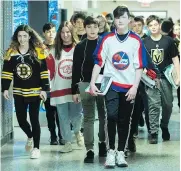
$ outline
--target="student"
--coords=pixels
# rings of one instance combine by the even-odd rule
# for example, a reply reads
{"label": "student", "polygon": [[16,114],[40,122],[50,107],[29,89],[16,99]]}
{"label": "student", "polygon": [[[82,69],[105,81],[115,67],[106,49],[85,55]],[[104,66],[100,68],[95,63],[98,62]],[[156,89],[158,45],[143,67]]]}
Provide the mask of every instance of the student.
{"label": "student", "polygon": [[[130,121],[134,104],[134,101],[142,73],[142,68],[146,66],[147,62],[146,57],[146,51],[139,36],[133,32],[129,30],[128,25],[130,21],[130,13],[127,7],[123,6],[119,6],[113,11],[114,17],[114,23],[116,28],[115,32],[113,32],[105,36],[101,42],[97,47],[95,53],[96,55],[94,68],[92,73],[91,86],[92,95],[96,96],[99,91],[95,85],[95,82],[102,67],[105,66],[104,70],[104,74],[112,76],[113,80],[112,84],[105,97],[107,112],[108,127],[109,148],[105,164],[106,167],[115,167],[115,163],[120,167],[127,167],[128,165],[125,159],[124,153],[127,142],[129,135],[130,125]],[[116,128],[117,126],[118,138],[118,148],[115,152],[115,142]]]}
{"label": "student", "polygon": [[[144,23],[143,16],[138,16],[134,18],[134,22],[133,31],[138,34],[141,38],[142,40],[148,36],[143,32],[144,25],[145,25]],[[140,106],[140,110],[138,109],[140,114],[139,126],[143,127],[144,125],[144,121],[143,116],[142,112],[143,114],[144,108],[143,100],[142,98],[138,99],[140,100]],[[148,124],[146,124],[149,131],[149,123],[148,116],[145,116],[146,122]],[[136,106],[139,106],[139,105],[135,105],[135,106],[135,108],[137,108]],[[141,82],[140,84],[142,84]]]}
{"label": "student", "polygon": [[148,36],[143,32],[144,25],[144,21],[142,17],[140,16],[138,16],[134,18],[134,20],[133,31],[138,34],[141,38],[142,40]]}
{"label": "student", "polygon": [[[50,95],[48,92],[48,97],[44,104],[45,104],[46,114],[48,125],[48,126],[50,133],[50,145],[58,145],[57,137],[56,132],[56,124],[57,124],[59,140],[59,144],[62,145],[63,145],[62,138],[60,130],[59,122],[58,117],[57,110],[55,106],[51,106],[50,103]],[[45,39],[44,44],[46,45],[48,53],[51,54],[53,53],[54,49],[54,44],[56,33],[56,29],[54,24],[52,23],[46,23],[43,27],[43,35]],[[50,77],[49,80],[51,81]],[[51,87],[51,84],[50,85]]]}
{"label": "student", "polygon": [[[143,18],[142,16],[138,16],[134,18],[134,20],[133,31],[138,34],[141,38],[142,40],[146,37],[148,36],[143,32],[144,22]],[[138,96],[138,101],[139,101],[137,105],[136,104],[134,110],[137,109],[138,109],[137,114],[140,115],[139,126],[143,127],[144,125],[144,123],[143,114],[142,114],[144,110],[143,100],[141,96],[140,95],[140,99]],[[148,121],[147,124],[148,128],[149,127],[148,125]],[[137,95],[139,94],[141,95],[139,92]],[[146,118],[148,117],[146,116],[145,116]],[[136,135],[138,133],[137,131]],[[143,83],[139,83],[141,84]],[[139,85],[141,86],[143,85]]]}
{"label": "student", "polygon": [[[131,126],[129,138],[128,143],[128,150],[131,152],[136,152],[136,148],[135,139],[137,138],[135,138],[138,134],[138,123],[142,128],[144,125],[144,120],[143,115],[144,107],[148,106],[147,105],[147,98],[144,89],[144,84],[141,82],[140,82],[137,94],[135,100],[135,104],[132,116]],[[146,37],[148,37],[143,32],[144,21],[143,18],[138,16],[139,17],[135,17],[134,20],[133,31],[139,35],[141,39],[144,39]],[[149,121],[147,113],[147,108],[145,108],[145,119],[147,124],[148,132],[149,130]],[[144,101],[143,99],[144,97]]]}
{"label": "student", "polygon": [[[81,42],[83,40],[87,37],[84,26],[84,21],[86,17],[87,16],[83,13],[81,12],[77,12],[79,13],[74,14],[73,19],[72,17],[74,25],[72,26],[74,26],[73,29],[74,27],[73,32],[73,36],[76,42],[77,43]],[[82,119],[81,130],[82,134],[84,130],[83,119],[84,115],[82,115]],[[83,111],[82,111],[83,113],[85,112]]]}
{"label": "student", "polygon": [[98,15],[97,18],[99,21],[99,34],[98,32],[99,36],[102,36],[106,33],[110,32],[110,28],[105,17],[102,15]]}
{"label": "student", "polygon": [[81,98],[84,114],[84,132],[85,146],[87,151],[87,155],[85,159],[84,160],[85,163],[93,163],[94,161],[94,131],[95,109],[95,103],[96,101],[98,111],[99,123],[99,156],[102,157],[106,156],[107,150],[106,151],[105,134],[105,120],[106,114],[104,104],[104,97],[100,96],[96,97],[96,98],[86,93],[85,94],[85,90],[88,86],[90,82],[91,78],[92,71],[94,64],[93,54],[97,44],[98,44],[98,39],[100,39],[98,35],[99,28],[98,25],[98,20],[95,19],[89,16],[85,19],[84,23],[84,27],[86,31],[87,37],[87,38],[83,40],[83,41],[76,45],[73,58],[72,92],[74,102],[77,103],[79,98],[79,93]]}
{"label": "student", "polygon": [[60,125],[60,129],[62,134],[63,139],[65,143],[64,147],[60,150],[60,152],[65,153],[73,151],[71,141],[72,143],[72,135],[70,127],[70,121],[73,126],[74,130],[74,131],[78,146],[82,146],[84,145],[84,141],[83,137],[80,132],[81,120],[82,116],[81,114],[82,106],[81,108],[81,103],[77,104],[74,103],[72,99],[72,93],[71,89],[72,79],[72,74],[73,54],[75,45],[75,41],[73,38],[72,30],[73,32],[73,27],[71,23],[67,21],[65,21],[60,25],[56,36],[55,43],[55,51],[53,55],[49,55],[48,66],[50,70],[50,78],[52,79],[51,96],[51,105],[56,106],[57,108]]}
{"label": "student", "polygon": [[75,29],[74,36],[75,40],[78,42],[82,41],[85,37],[86,38],[87,35],[86,34],[85,29],[83,24],[86,17],[84,13],[79,13],[81,12],[77,13],[76,13],[73,18],[73,21]]}
{"label": "student", "polygon": [[150,37],[148,37],[143,40],[146,48],[151,56],[152,60],[154,63],[158,68],[161,74],[160,89],[156,88],[152,89],[148,87],[146,88],[146,92],[148,96],[149,118],[150,127],[151,135],[149,142],[152,144],[157,144],[158,142],[159,121],[160,111],[160,105],[162,108],[162,117],[160,126],[162,130],[162,138],[165,142],[166,141],[170,140],[170,134],[168,128],[168,126],[170,118],[172,111],[173,103],[172,87],[171,85],[166,78],[163,72],[167,66],[173,63],[176,69],[177,75],[178,75],[178,79],[175,83],[179,85],[180,79],[179,61],[178,56],[178,51],[174,43],[173,39],[167,36],[162,35],[160,32],[160,21],[158,17],[154,15],[152,15],[147,18],[146,22],[149,29],[151,33]]}
{"label": "student", "polygon": [[[180,61],[180,51],[179,53],[180,49],[179,45],[180,43],[180,28],[179,24],[175,24],[175,25],[171,22],[172,20],[171,21],[167,19],[168,20],[163,20],[162,24],[161,25],[161,31],[162,35],[170,36],[174,40],[175,44],[178,49],[179,54],[178,56]],[[177,90],[178,104],[179,108],[180,106],[180,85]]]}
{"label": "student", "polygon": [[[46,93],[49,89],[48,74],[43,48],[44,48],[43,44],[37,33],[28,25],[20,25],[15,31],[9,49],[5,55],[1,80],[2,82],[2,91],[5,97],[8,101],[9,97],[8,90],[10,86],[12,79],[13,81],[13,94],[15,106],[16,114],[19,125],[28,137],[27,142],[25,147],[28,152],[33,148],[30,155],[30,159],[35,159],[40,157],[39,142],[40,144],[40,133],[39,114],[40,98],[42,98],[45,102],[46,98]],[[30,125],[27,120],[27,109],[29,105],[29,112],[32,129],[31,130]]]}

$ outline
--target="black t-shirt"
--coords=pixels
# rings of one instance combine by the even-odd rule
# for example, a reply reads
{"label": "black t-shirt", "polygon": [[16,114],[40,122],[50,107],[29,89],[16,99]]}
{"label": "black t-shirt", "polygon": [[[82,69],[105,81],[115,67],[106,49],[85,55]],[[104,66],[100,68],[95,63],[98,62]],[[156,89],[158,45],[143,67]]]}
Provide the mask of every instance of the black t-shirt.
{"label": "black t-shirt", "polygon": [[146,37],[143,41],[147,50],[151,56],[152,60],[154,63],[158,68],[161,73],[161,76],[164,77],[163,71],[164,71],[166,67],[172,63],[172,58],[178,56],[178,51],[176,46],[172,38],[168,37],[169,36],[164,36],[162,35],[161,39],[159,41],[155,41],[150,37]]}

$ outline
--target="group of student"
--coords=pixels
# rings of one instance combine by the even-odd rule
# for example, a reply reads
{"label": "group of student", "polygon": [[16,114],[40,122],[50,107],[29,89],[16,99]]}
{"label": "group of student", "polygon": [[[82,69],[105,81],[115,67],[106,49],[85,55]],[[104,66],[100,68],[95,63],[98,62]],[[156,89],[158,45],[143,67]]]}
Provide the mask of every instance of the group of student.
{"label": "group of student", "polygon": [[[173,102],[172,87],[164,75],[163,72],[167,66],[173,63],[175,67],[178,77],[175,84],[179,85],[180,80],[179,59],[179,53],[174,41],[171,37],[163,35],[160,30],[161,26],[160,20],[157,16],[151,15],[146,20],[146,24],[151,33],[150,37],[143,33],[144,21],[142,17],[133,17],[134,21],[130,24],[130,14],[129,9],[125,6],[119,6],[113,11],[114,19],[114,23],[108,23],[105,17],[100,14],[96,19],[91,16],[85,17],[84,13],[78,13],[73,16],[70,21],[65,21],[60,24],[57,33],[55,26],[51,23],[46,23],[43,27],[44,42],[40,37],[29,25],[20,25],[15,31],[9,48],[4,55],[4,61],[2,74],[1,78],[2,82],[2,91],[6,99],[10,99],[8,90],[13,79],[13,94],[17,118],[21,128],[26,134],[28,138],[26,145],[26,150],[31,150],[30,158],[34,159],[40,157],[40,133],[39,114],[40,98],[44,101],[45,105],[49,131],[50,131],[51,145],[64,145],[60,152],[65,153],[73,151],[72,144],[72,134],[71,129],[74,131],[77,145],[81,147],[85,146],[87,151],[84,163],[93,163],[95,154],[94,147],[94,137],[95,103],[97,107],[99,122],[99,140],[98,144],[99,148],[98,157],[106,157],[105,167],[127,167],[128,164],[125,159],[127,150],[136,153],[135,135],[138,131],[138,126],[144,110],[146,123],[148,130],[150,144],[158,144],[158,132],[160,127],[162,130],[162,137],[164,141],[170,140],[170,134],[168,128],[169,121],[172,111]],[[99,74],[107,75],[112,77],[113,81],[108,91],[105,96],[99,96],[99,90],[95,84]],[[156,84],[156,88],[151,88],[140,82],[143,70],[150,70],[156,74],[155,80]],[[180,40],[179,23],[174,26],[178,46]],[[116,151],[115,140],[116,132],[118,135],[118,146]],[[27,111],[28,105],[31,125],[27,121]],[[90,94],[86,93],[85,90],[90,84]],[[160,105],[162,108],[162,118],[159,122],[160,112]],[[56,123],[58,128],[58,137],[56,133]]]}

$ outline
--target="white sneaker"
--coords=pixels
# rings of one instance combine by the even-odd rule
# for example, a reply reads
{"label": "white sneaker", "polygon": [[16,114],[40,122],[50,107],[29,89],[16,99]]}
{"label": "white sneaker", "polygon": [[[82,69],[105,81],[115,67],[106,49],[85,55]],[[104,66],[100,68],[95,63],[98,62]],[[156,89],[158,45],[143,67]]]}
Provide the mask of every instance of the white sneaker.
{"label": "white sneaker", "polygon": [[33,138],[28,138],[25,146],[26,151],[31,151],[33,148]]}
{"label": "white sneaker", "polygon": [[72,146],[70,142],[69,142],[65,143],[65,144],[61,150],[60,151],[61,153],[65,153],[72,152],[73,151]]}
{"label": "white sneaker", "polygon": [[128,165],[125,159],[125,155],[123,151],[117,151],[116,158],[116,163],[118,167],[127,167]]}
{"label": "white sneaker", "polygon": [[35,148],[31,151],[31,153],[30,158],[33,159],[38,159],[39,158],[41,154],[39,149]]}
{"label": "white sneaker", "polygon": [[77,144],[79,147],[83,147],[84,145],[84,138],[82,134],[81,135],[80,131],[77,133],[75,133],[76,141],[77,139]]}
{"label": "white sneaker", "polygon": [[115,166],[115,156],[116,154],[114,150],[110,149],[107,153],[106,162],[105,163],[105,167],[112,168],[116,167]]}

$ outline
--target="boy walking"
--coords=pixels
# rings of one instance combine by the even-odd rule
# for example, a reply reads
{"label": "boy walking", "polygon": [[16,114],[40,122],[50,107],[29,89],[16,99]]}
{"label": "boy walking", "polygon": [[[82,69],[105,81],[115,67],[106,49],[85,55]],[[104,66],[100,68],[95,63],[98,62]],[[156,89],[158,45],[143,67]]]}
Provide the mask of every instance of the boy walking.
{"label": "boy walking", "polygon": [[[56,126],[57,124],[59,140],[60,145],[63,145],[62,138],[60,130],[59,121],[57,113],[57,110],[55,106],[51,106],[50,103],[50,96],[48,93],[48,97],[47,100],[43,103],[45,103],[46,114],[48,125],[48,126],[50,133],[50,145],[58,145],[57,137],[56,132]],[[54,44],[56,33],[56,29],[54,24],[50,23],[46,23],[43,27],[43,33],[45,40],[44,44],[46,45],[49,53],[52,54],[53,54],[54,48]],[[51,80],[51,78],[48,79]],[[46,60],[48,60],[47,58]]]}
{"label": "boy walking", "polygon": [[[96,54],[95,63],[92,75],[91,84],[91,93],[96,96],[99,91],[95,85],[95,82],[100,72],[101,68],[105,65],[104,71],[104,75],[108,75],[112,76],[113,80],[112,84],[105,97],[107,111],[107,115],[108,125],[107,124],[109,143],[109,149],[107,155],[105,166],[108,167],[115,167],[115,163],[120,167],[127,167],[128,165],[125,159],[124,153],[126,145],[128,140],[130,127],[130,121],[134,105],[134,101],[142,73],[142,69],[146,66],[147,62],[146,57],[146,51],[141,40],[139,36],[129,30],[128,25],[130,21],[130,13],[127,7],[123,6],[119,6],[113,11],[114,17],[114,21],[116,28],[115,32],[111,33],[107,35],[103,38],[101,43],[97,47],[95,53]],[[118,148],[115,152],[115,142],[116,128],[117,126],[118,138]]]}
{"label": "boy walking", "polygon": [[80,102],[79,101],[79,95],[80,93],[84,114],[84,137],[87,154],[86,158],[84,160],[85,163],[93,163],[94,161],[94,132],[95,110],[95,103],[96,101],[98,111],[99,123],[99,156],[102,157],[106,156],[107,153],[105,139],[105,119],[106,115],[104,101],[104,97],[99,96],[97,97],[93,97],[85,92],[85,90],[88,86],[90,83],[92,71],[94,64],[93,54],[96,47],[98,43],[98,38],[99,40],[98,33],[99,29],[98,25],[98,21],[93,18],[89,16],[85,19],[84,24],[85,29],[88,37],[78,44],[75,48],[73,59],[72,83],[72,87],[73,101],[76,103]]}

